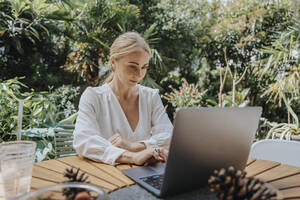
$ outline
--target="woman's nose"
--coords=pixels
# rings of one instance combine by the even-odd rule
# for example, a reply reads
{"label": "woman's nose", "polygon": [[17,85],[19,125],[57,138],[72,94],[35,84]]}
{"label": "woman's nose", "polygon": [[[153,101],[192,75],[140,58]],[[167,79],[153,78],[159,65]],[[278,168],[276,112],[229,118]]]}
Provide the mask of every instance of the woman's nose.
{"label": "woman's nose", "polygon": [[136,72],[137,76],[141,77],[143,74],[141,73],[143,73],[141,69],[137,69]]}

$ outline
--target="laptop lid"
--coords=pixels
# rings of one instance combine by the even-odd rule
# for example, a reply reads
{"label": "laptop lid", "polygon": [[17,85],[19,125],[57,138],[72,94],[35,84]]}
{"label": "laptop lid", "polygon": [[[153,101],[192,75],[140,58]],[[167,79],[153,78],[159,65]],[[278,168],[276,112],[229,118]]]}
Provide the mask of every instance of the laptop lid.
{"label": "laptop lid", "polygon": [[166,166],[163,184],[160,192],[160,196],[170,195],[194,189],[206,185],[209,177],[213,172],[214,169],[219,169],[224,167],[233,166],[240,169],[244,169],[247,161],[251,145],[258,126],[259,118],[262,111],[262,107],[228,108],[216,108],[211,107],[207,108],[182,108],[177,111],[174,124],[173,134],[170,147],[168,159]]}

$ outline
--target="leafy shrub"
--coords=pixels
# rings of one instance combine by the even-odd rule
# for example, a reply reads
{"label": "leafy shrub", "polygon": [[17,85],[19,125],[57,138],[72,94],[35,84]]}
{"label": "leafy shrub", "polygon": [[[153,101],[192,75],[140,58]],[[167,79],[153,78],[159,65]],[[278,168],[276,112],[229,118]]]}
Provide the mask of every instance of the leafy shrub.
{"label": "leafy shrub", "polygon": [[64,83],[74,82],[74,77],[66,76],[66,73],[59,67],[64,64],[65,58],[69,50],[69,45],[63,34],[64,27],[64,22],[72,20],[72,18],[65,8],[55,3],[50,3],[46,0],[0,0],[0,68],[1,66],[0,76],[3,81],[15,77],[26,77],[23,81],[25,84],[38,90],[46,90],[49,84],[56,87]]}
{"label": "leafy shrub", "polygon": [[47,160],[55,158],[55,153],[56,153],[54,148],[54,133],[53,128],[32,128],[30,129],[22,130],[22,140],[30,140],[35,141],[37,145],[36,147],[35,162],[39,162],[43,160]]}
{"label": "leafy shrub", "polygon": [[170,102],[171,102],[174,107],[191,107],[200,106],[202,102],[203,95],[204,95],[206,91],[200,93],[198,89],[198,86],[193,84],[188,84],[188,82],[184,79],[181,87],[177,90],[173,88],[172,87],[173,92],[164,96],[163,97]]}
{"label": "leafy shrub", "polygon": [[57,109],[59,113],[62,113],[61,118],[60,116],[59,120],[67,118],[71,115],[77,112],[77,108],[76,106],[78,103],[80,95],[80,86],[74,87],[70,85],[64,85],[58,88],[53,91],[54,100],[54,104],[55,104]]}
{"label": "leafy shrub", "polygon": [[261,76],[264,76],[267,71],[275,77],[271,84],[270,83],[268,87],[262,95],[263,96],[268,95],[270,100],[274,102],[278,101],[279,106],[281,106],[282,100],[287,109],[288,117],[288,123],[293,122],[299,129],[299,120],[297,114],[292,107],[297,108],[293,104],[293,100],[298,99],[299,101],[300,91],[300,72],[299,74],[300,68],[300,25],[299,21],[300,17],[299,16],[292,19],[293,23],[286,31],[279,33],[276,39],[269,47],[266,47],[261,51],[270,56],[264,60],[263,65],[265,65],[261,73]]}
{"label": "leafy shrub", "polygon": [[0,104],[0,133],[2,140],[7,141],[15,139],[15,132],[17,125],[18,106],[20,98],[24,100],[23,112],[23,118],[22,129],[36,128],[54,126],[58,117],[56,113],[57,109],[53,101],[53,95],[47,92],[35,93],[32,89],[30,92],[26,92],[22,93],[21,90],[28,87],[21,83],[18,78],[14,78],[0,83],[0,97],[1,95]]}
{"label": "leafy shrub", "polygon": [[36,93],[32,88],[29,92],[21,92],[28,88],[19,80],[23,78],[15,78],[0,83],[0,142],[7,141],[16,140],[16,136],[18,108],[19,99],[23,99],[24,103],[23,109],[22,140],[31,140],[36,141],[37,145],[36,154],[36,161],[39,161],[47,159],[51,159],[55,157],[55,152],[53,148],[54,144],[54,135],[53,128],[59,121],[68,117],[72,117],[76,110],[74,103],[79,96],[79,87],[63,86],[55,90],[51,93],[45,91]]}
{"label": "leafy shrub", "polygon": [[175,108],[186,107],[198,107],[204,104],[203,99],[204,94],[205,96],[206,91],[202,92],[199,92],[198,87],[198,85],[193,84],[189,84],[184,78],[183,81],[182,86],[179,87],[179,90],[175,89],[171,86],[170,87],[172,91],[171,93],[168,93],[163,96],[164,100],[165,99],[172,104],[171,105]]}

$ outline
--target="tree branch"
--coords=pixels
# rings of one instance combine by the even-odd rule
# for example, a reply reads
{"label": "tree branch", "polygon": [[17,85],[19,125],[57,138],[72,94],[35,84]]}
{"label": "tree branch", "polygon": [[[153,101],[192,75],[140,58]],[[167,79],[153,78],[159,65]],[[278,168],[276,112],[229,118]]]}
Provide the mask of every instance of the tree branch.
{"label": "tree branch", "polygon": [[248,68],[248,66],[247,66],[242,75],[238,81],[235,83],[237,84],[242,80],[245,75]]}

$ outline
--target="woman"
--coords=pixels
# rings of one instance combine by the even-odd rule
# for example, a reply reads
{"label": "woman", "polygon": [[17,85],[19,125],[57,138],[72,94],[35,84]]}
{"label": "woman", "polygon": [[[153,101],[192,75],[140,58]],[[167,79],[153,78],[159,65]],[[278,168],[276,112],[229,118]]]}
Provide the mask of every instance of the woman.
{"label": "woman", "polygon": [[110,65],[112,73],[104,85],[97,87],[89,87],[85,90],[80,99],[78,116],[75,127],[73,145],[79,155],[98,161],[114,165],[118,163],[131,163],[139,165],[154,161],[166,161],[167,151],[162,148],[158,148],[166,144],[169,140],[171,136],[173,127],[166,113],[157,90],[142,86],[137,84],[145,77],[151,56],[150,48],[143,38],[138,33],[132,32],[128,32],[121,35],[115,40],[110,49]]}

